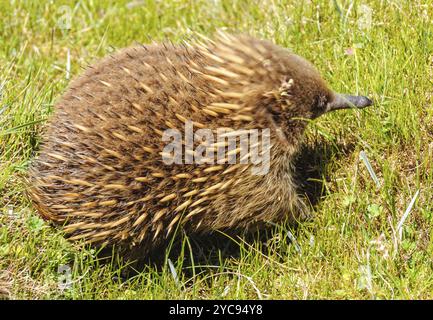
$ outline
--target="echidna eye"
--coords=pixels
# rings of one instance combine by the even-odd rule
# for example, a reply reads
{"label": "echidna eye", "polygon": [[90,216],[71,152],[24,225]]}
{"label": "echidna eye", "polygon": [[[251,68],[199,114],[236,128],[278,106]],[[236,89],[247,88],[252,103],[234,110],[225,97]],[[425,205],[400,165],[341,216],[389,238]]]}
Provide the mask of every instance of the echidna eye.
{"label": "echidna eye", "polygon": [[328,100],[326,96],[321,95],[316,98],[316,102],[314,107],[320,110],[321,110],[325,111],[327,104]]}

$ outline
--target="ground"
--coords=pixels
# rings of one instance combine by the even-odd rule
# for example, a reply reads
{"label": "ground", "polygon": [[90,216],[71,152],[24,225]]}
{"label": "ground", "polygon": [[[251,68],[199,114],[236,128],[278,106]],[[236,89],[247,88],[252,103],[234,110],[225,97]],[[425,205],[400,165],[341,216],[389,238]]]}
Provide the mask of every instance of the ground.
{"label": "ground", "polygon": [[[399,1],[278,1],[173,0],[169,1],[37,1],[11,0],[0,2],[0,296],[4,298],[59,299],[95,298],[100,299],[190,299],[194,298],[245,299],[433,299],[433,173],[432,168],[433,138],[433,2],[429,0]],[[167,257],[159,268],[147,264],[132,276],[124,277],[125,265],[121,262],[100,262],[94,250],[66,241],[60,232],[41,220],[26,198],[22,178],[37,150],[44,123],[51,113],[56,99],[64,90],[70,80],[96,59],[131,44],[169,39],[175,42],[194,32],[210,35],[217,29],[247,32],[258,37],[269,39],[311,60],[336,91],[365,94],[374,99],[376,105],[370,109],[342,111],[327,115],[311,123],[306,134],[305,147],[300,155],[299,170],[314,218],[295,227],[282,225],[256,236],[225,238],[222,242],[231,242],[230,248],[213,244],[205,254],[195,240],[184,237],[183,252]],[[377,184],[360,157],[361,150],[365,152],[377,177]]]}

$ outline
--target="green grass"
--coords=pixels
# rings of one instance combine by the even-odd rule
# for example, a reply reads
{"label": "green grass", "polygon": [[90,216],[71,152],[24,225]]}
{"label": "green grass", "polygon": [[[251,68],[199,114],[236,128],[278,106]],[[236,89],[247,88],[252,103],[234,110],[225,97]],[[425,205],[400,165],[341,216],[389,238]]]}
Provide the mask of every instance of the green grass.
{"label": "green grass", "polygon": [[[213,298],[264,299],[394,299],[433,298],[433,163],[433,108],[433,0],[395,1],[271,1],[187,1],[139,1],[137,6],[128,6],[128,1],[10,1],[0,2],[0,275],[0,296],[11,298],[171,299]],[[317,169],[307,185],[314,190],[313,220],[291,229],[283,225],[268,232],[265,242],[256,237],[246,240],[235,239],[240,245],[230,249],[216,246],[210,253],[213,258],[205,259],[191,239],[184,238],[184,252],[171,259],[179,277],[176,282],[167,262],[159,270],[149,265],[128,280],[122,279],[123,268],[117,263],[100,263],[94,251],[66,241],[61,234],[38,218],[23,194],[24,184],[20,179],[37,149],[44,122],[52,111],[53,104],[68,83],[65,67],[69,48],[71,59],[71,77],[78,75],[84,66],[119,48],[138,42],[166,39],[177,40],[192,32],[211,35],[216,28],[244,31],[290,48],[312,61],[335,90],[356,93],[368,93],[377,103],[369,110],[340,112],[324,116],[310,125],[307,134],[309,170]],[[71,267],[72,287],[63,290],[59,287],[59,269],[63,264]],[[420,194],[403,226],[402,240],[398,241],[396,227],[417,190]],[[376,187],[359,155],[362,150],[366,152],[381,184],[380,188]],[[67,20],[63,14],[71,13],[70,30],[59,29]],[[288,230],[296,239],[297,245],[288,243]],[[368,7],[372,14],[371,25],[368,20]]]}

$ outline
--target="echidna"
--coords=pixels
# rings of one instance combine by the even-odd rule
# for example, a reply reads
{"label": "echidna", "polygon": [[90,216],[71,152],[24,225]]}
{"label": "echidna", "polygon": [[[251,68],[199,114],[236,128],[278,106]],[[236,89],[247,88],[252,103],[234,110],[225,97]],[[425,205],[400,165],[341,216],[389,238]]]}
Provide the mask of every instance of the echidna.
{"label": "echidna", "polygon": [[[249,36],[220,33],[212,40],[202,37],[192,43],[143,45],[127,48],[91,66],[73,82],[56,105],[54,114],[48,124],[39,156],[31,167],[29,193],[39,213],[45,218],[63,227],[69,238],[99,245],[115,246],[127,250],[139,245],[143,255],[172,236],[178,225],[189,233],[238,228],[247,229],[263,226],[268,222],[294,221],[303,217],[305,206],[293,179],[293,160],[308,120],[333,110],[352,107],[362,108],[373,104],[367,97],[336,94],[330,90],[314,67],[304,59],[268,41],[259,40]],[[269,130],[269,160],[262,156],[267,172],[258,173],[251,169],[258,165],[247,161],[252,145],[240,160],[241,148],[237,143],[235,149],[227,150],[228,138],[252,129]],[[223,141],[193,141],[193,150],[185,148],[188,142],[184,136],[180,137],[181,163],[167,163],[167,145],[174,142],[163,137],[169,128],[184,134],[187,124],[195,130],[208,129],[212,134],[224,129]],[[226,156],[219,160],[207,158],[197,162],[199,150],[194,148],[202,143],[207,146],[204,150],[216,153],[222,151]],[[228,158],[234,156],[237,161],[228,163]],[[260,155],[267,151],[262,147]]]}

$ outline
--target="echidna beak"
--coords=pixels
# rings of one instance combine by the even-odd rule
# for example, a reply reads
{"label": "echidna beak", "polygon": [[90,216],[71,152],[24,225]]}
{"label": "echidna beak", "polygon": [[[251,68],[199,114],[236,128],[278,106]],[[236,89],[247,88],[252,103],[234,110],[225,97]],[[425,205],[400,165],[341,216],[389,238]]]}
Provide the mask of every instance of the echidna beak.
{"label": "echidna beak", "polygon": [[364,108],[373,105],[373,101],[367,97],[363,96],[356,96],[344,94],[335,94],[334,97],[333,101],[328,104],[326,112],[342,109],[353,108]]}

